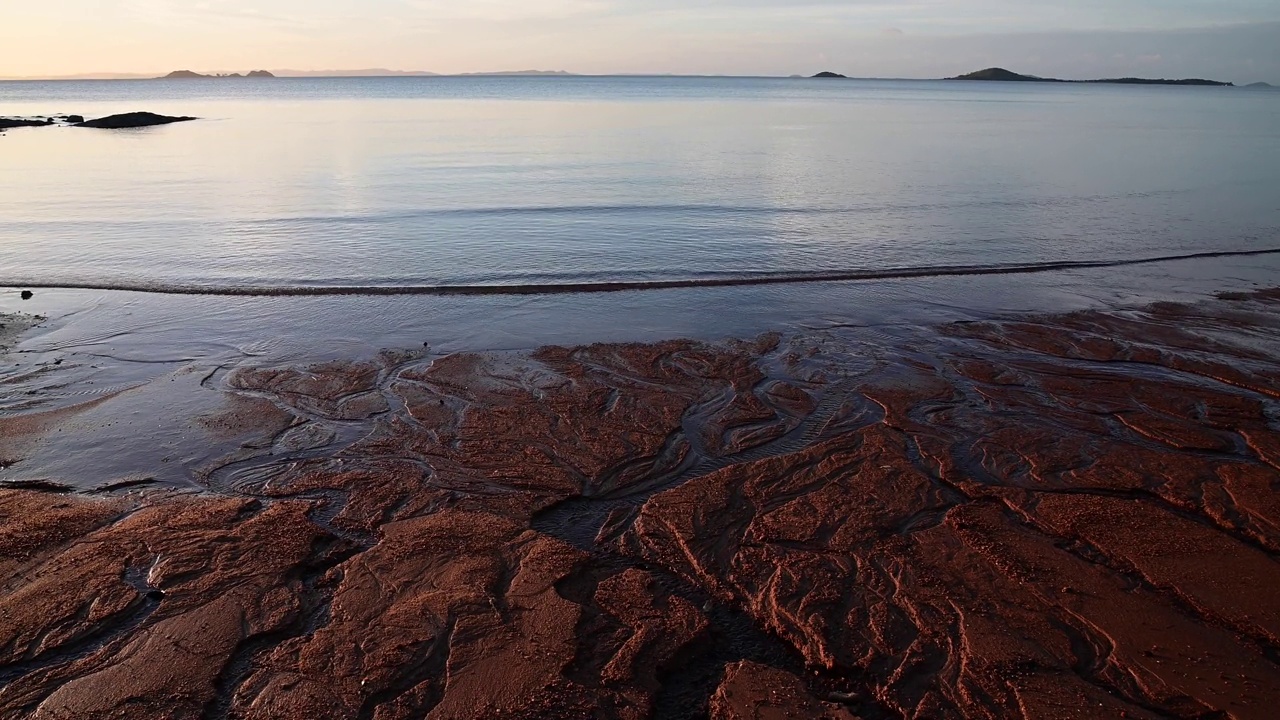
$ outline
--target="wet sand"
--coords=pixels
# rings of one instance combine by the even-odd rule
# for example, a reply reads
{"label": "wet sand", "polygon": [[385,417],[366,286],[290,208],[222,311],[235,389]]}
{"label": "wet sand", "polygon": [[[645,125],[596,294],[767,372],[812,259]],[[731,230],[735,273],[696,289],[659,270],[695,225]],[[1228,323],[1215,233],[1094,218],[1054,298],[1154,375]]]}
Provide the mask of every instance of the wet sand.
{"label": "wet sand", "polygon": [[[675,341],[430,357],[425,351],[387,352],[366,361],[238,369],[222,380],[228,401],[198,422],[232,449],[197,472],[203,491],[144,485],[73,494],[74,477],[0,494],[0,716],[40,718],[743,718],[1273,718],[1280,684],[1280,291],[1180,304],[919,328],[895,334],[866,329],[718,343]],[[62,420],[34,423],[0,418],[0,435],[54,433]]]}
{"label": "wet sand", "polygon": [[42,318],[25,314],[12,314],[0,313],[0,351],[8,350],[18,337],[42,320]]}

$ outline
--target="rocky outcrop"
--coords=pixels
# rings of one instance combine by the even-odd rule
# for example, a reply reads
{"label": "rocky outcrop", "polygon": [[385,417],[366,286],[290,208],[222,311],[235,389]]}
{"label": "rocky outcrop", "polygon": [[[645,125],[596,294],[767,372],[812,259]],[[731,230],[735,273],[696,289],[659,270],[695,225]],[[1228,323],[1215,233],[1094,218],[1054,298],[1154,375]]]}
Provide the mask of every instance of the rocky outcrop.
{"label": "rocky outcrop", "polygon": [[[195,495],[146,490],[84,496],[31,489],[0,493],[0,716],[44,718],[702,718],[810,718],[1269,717],[1279,701],[1280,484],[1280,291],[1181,305],[951,325],[892,342],[857,333],[712,344],[678,341],[432,357],[418,351],[308,367],[245,368],[225,381],[237,400],[209,423],[244,443],[234,456],[201,471],[206,492]],[[0,418],[0,437],[17,438],[20,423]]]}
{"label": "rocky outcrop", "polygon": [[0,118],[0,131],[20,127],[31,127],[66,126],[109,129],[124,129],[145,127],[197,120],[197,118],[184,116],[174,117],[145,112],[134,112],[87,120],[82,115],[65,115],[49,117],[25,118]]}
{"label": "rocky outcrop", "polygon": [[55,121],[51,118],[0,118],[0,130],[4,130],[23,127],[43,127],[55,124]]}
{"label": "rocky outcrop", "polygon": [[114,115],[76,123],[75,127],[107,129],[125,129],[155,126],[195,120],[198,118],[184,116],[178,117],[167,116],[146,112],[129,113]]}
{"label": "rocky outcrop", "polygon": [[62,124],[73,124],[83,122],[84,118],[78,115],[58,115],[47,117],[14,117],[0,118],[0,131],[22,127],[44,127]]}

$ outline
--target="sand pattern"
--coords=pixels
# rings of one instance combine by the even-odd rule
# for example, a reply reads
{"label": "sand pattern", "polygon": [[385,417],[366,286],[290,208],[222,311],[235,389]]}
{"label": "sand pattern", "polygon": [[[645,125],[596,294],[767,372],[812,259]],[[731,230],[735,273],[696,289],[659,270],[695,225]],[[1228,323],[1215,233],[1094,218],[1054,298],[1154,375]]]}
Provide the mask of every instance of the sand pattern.
{"label": "sand pattern", "polygon": [[241,441],[239,451],[198,471],[204,492],[139,487],[87,496],[50,488],[0,490],[0,716],[40,718],[718,718],[1271,718],[1280,693],[1280,291],[1186,304],[896,330],[863,329],[715,344],[687,341],[432,357],[424,350],[308,367],[242,368],[221,379],[229,398],[224,411],[200,419],[209,430]]}

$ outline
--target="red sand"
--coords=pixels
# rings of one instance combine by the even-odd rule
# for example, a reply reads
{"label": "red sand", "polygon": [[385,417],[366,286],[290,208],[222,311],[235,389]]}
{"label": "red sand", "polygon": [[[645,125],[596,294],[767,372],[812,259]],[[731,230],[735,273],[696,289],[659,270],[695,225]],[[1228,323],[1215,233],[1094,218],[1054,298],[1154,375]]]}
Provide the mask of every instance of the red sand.
{"label": "red sand", "polygon": [[[458,355],[427,364],[392,355],[370,363],[239,371],[229,386],[252,396],[207,423],[234,435],[294,432],[293,415],[369,424],[369,435],[343,449],[232,482],[212,471],[210,493],[92,497],[10,489],[0,499],[0,717],[63,718],[717,718],[1272,718],[1280,701],[1280,362],[1280,292],[1122,313],[1091,313],[955,326],[860,365],[819,342],[693,343],[547,348],[527,356]],[[247,443],[235,463],[271,445]]]}

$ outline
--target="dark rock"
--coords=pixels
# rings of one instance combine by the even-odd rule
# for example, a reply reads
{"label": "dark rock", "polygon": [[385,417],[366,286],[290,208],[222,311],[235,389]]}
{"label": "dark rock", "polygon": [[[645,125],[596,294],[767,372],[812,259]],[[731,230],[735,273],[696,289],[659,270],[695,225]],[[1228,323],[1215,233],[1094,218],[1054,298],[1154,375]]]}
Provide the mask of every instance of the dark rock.
{"label": "dark rock", "polygon": [[25,300],[29,300],[34,296],[33,292],[27,290],[21,291],[21,299]]}
{"label": "dark rock", "polygon": [[847,77],[847,76],[837,73],[826,71],[817,74],[813,76],[813,78],[830,79],[843,79]]}
{"label": "dark rock", "polygon": [[64,119],[67,123],[74,124],[83,123],[86,119],[80,115],[67,115]]}
{"label": "dark rock", "polygon": [[247,74],[246,77],[251,78],[272,78],[277,77],[272,73],[265,70],[255,70],[257,71],[252,71]]}
{"label": "dark rock", "polygon": [[41,127],[54,124],[52,120],[40,118],[0,118],[0,130],[22,127]]}
{"label": "dark rock", "polygon": [[76,123],[76,127],[98,128],[105,129],[120,129],[146,127],[181,122],[191,121],[198,118],[184,116],[178,117],[164,116],[146,112],[136,112],[110,116],[78,123]]}

